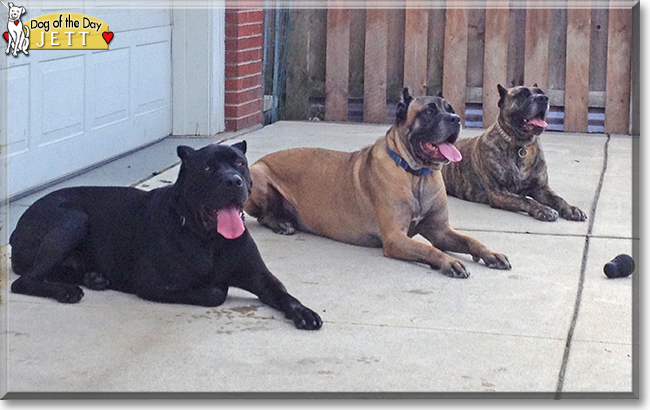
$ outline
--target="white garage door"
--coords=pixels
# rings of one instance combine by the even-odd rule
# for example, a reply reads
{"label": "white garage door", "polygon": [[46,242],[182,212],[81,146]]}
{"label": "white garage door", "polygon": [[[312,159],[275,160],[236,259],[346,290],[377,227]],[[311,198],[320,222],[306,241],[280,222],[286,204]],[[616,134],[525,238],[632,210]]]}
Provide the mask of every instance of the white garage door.
{"label": "white garage door", "polygon": [[[6,70],[7,86],[7,158],[7,196],[12,196],[164,137],[171,133],[171,11],[167,9],[130,10],[126,9],[37,9],[28,7],[23,20],[55,12],[78,12],[96,17],[107,23],[114,36],[108,51],[30,50],[30,56],[20,55],[16,58],[2,54],[0,70]],[[5,15],[2,21],[6,22],[6,9],[0,5],[0,12]]]}

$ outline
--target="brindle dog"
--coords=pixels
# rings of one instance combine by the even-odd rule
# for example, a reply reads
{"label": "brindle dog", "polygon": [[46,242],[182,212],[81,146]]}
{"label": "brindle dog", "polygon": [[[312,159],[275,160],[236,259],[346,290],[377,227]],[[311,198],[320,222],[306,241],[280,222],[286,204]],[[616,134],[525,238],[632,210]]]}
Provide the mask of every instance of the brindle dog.
{"label": "brindle dog", "polygon": [[517,212],[524,212],[541,221],[555,221],[560,216],[568,220],[583,221],[587,219],[587,215],[577,207],[570,205],[549,187],[546,162],[538,136],[545,130],[547,124],[545,120],[549,106],[548,97],[536,84],[532,87],[517,86],[509,89],[504,88],[499,84],[498,89],[500,96],[498,103],[500,110],[497,121],[482,134],[473,138],[459,140],[456,145],[462,154],[463,160],[443,167],[443,176],[448,194],[465,200],[488,204],[492,207]]}

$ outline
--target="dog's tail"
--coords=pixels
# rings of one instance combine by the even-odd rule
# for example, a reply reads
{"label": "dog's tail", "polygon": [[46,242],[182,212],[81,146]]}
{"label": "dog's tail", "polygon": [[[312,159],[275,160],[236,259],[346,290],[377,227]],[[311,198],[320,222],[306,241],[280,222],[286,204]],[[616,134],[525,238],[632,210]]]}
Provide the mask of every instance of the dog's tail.
{"label": "dog's tail", "polygon": [[27,25],[23,25],[23,29],[25,30],[25,38],[28,39],[29,39],[30,30],[28,26]]}

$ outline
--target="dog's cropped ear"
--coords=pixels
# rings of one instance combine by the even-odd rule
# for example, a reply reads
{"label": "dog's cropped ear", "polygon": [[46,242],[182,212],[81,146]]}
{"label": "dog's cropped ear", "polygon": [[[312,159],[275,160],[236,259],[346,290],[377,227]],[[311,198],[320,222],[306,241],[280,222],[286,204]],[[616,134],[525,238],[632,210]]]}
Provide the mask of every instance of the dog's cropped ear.
{"label": "dog's cropped ear", "polygon": [[9,1],[8,6],[10,8],[14,7],[14,5],[11,1],[10,3]]}
{"label": "dog's cropped ear", "polygon": [[500,97],[498,102],[498,106],[501,107],[505,97],[508,93],[508,90],[501,85],[502,84],[497,84],[497,87],[499,94]]}
{"label": "dog's cropped ear", "polygon": [[26,13],[26,9],[23,7],[20,8],[21,12],[21,15]]}
{"label": "dog's cropped ear", "polygon": [[398,126],[405,122],[407,117],[408,107],[413,99],[413,97],[411,96],[407,87],[405,87],[402,92],[402,100],[397,104],[396,111],[396,118],[395,122]]}
{"label": "dog's cropped ear", "polygon": [[246,152],[247,148],[247,144],[245,140],[241,141],[241,142],[231,145],[231,147],[235,148],[242,152],[244,155]]}
{"label": "dog's cropped ear", "polygon": [[192,147],[182,145],[177,147],[177,155],[184,163],[191,154],[195,152],[195,151]]}

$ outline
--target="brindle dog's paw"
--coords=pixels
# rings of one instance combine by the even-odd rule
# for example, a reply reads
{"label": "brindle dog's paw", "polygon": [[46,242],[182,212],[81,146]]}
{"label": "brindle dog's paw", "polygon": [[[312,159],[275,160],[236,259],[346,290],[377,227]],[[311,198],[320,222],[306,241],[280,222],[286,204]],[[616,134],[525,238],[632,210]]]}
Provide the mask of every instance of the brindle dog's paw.
{"label": "brindle dog's paw", "polygon": [[442,266],[440,270],[442,274],[450,277],[457,278],[468,278],[470,275],[470,273],[461,261],[456,260],[452,260],[448,263]]}
{"label": "brindle dog's paw", "polygon": [[70,304],[77,303],[81,300],[84,295],[84,293],[80,287],[74,285],[64,284],[60,284],[60,289],[55,296],[56,300],[61,303],[68,303]]}
{"label": "brindle dog's paw", "polygon": [[583,221],[587,220],[587,214],[577,207],[573,206],[569,206],[560,210],[560,216],[565,219],[573,221]]}
{"label": "brindle dog's paw", "polygon": [[543,221],[549,222],[557,220],[558,216],[559,216],[558,212],[547,206],[541,205],[534,208],[529,214],[538,220]]}
{"label": "brindle dog's paw", "polygon": [[480,259],[482,259],[487,267],[494,269],[508,270],[511,269],[511,265],[506,255],[498,253],[491,253],[482,257],[473,257],[474,262],[479,262]]}
{"label": "brindle dog's paw", "polygon": [[287,318],[293,320],[294,324],[298,329],[309,330],[319,330],[322,326],[322,321],[319,315],[306,307],[302,305],[298,307],[293,309],[292,313],[287,315]]}
{"label": "brindle dog's paw", "polygon": [[83,278],[84,286],[89,289],[99,291],[107,289],[108,285],[109,285],[109,281],[100,274],[96,272],[91,272],[86,273]]}

